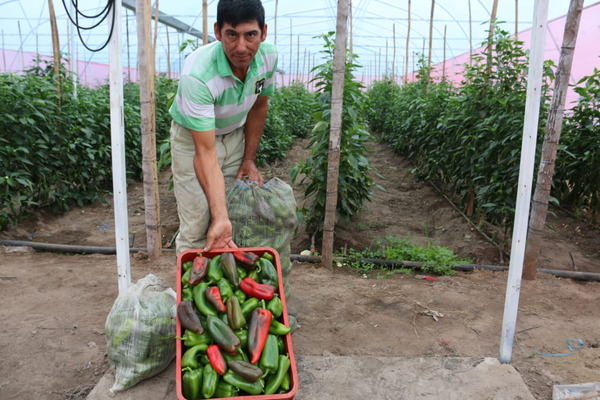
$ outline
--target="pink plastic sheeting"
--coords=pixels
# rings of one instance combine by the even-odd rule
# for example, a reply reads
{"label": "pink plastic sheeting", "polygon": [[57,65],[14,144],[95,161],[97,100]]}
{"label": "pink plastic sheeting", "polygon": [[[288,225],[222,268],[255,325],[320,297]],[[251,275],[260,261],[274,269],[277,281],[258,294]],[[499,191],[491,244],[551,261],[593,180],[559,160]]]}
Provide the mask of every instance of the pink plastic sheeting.
{"label": "pink plastic sheeting", "polygon": [[[584,8],[582,13],[571,73],[570,83],[574,85],[582,78],[592,74],[595,68],[600,68],[600,1]],[[545,59],[554,61],[555,65],[558,66],[558,64],[566,20],[566,15],[548,22],[548,26],[546,40]],[[447,60],[445,73],[447,78],[458,84],[463,80],[463,66],[469,62],[469,54],[467,53],[451,59]],[[531,41],[531,28],[519,33],[518,39],[523,42],[524,49],[529,50]],[[567,97],[566,108],[572,108],[573,102],[577,101],[578,95],[570,88]],[[442,76],[443,64],[438,64],[433,67],[432,75],[438,78]],[[412,81],[416,78],[416,74],[410,74],[407,80]],[[483,46],[473,51],[478,52],[482,51]]]}

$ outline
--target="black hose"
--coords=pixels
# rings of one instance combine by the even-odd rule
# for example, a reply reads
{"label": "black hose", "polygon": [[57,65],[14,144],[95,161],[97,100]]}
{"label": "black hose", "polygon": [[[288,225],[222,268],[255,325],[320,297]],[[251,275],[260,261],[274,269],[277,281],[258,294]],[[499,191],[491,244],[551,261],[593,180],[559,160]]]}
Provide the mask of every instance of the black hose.
{"label": "black hose", "polygon": [[[106,254],[116,254],[116,247],[83,246],[77,245],[71,245],[55,244],[36,242],[0,239],[0,245],[11,246],[28,246],[38,250],[53,252],[68,253],[79,253],[83,254],[87,253]],[[147,252],[147,248],[129,248],[130,253]],[[172,249],[163,249],[163,251],[172,251]]]}
{"label": "black hose", "polygon": [[[0,239],[0,245],[9,246],[28,246],[38,250],[66,253],[79,253],[116,254],[116,247],[85,246],[54,244],[25,241]],[[336,258],[336,261],[346,262],[356,260],[366,263],[391,267],[403,267],[417,269],[423,267],[423,262],[361,258],[360,259],[340,258]],[[596,273],[563,270],[541,269],[537,269],[538,272],[543,273],[550,274],[558,277],[589,281],[600,281],[600,274]],[[469,264],[458,264],[452,267],[453,270],[468,272],[477,269],[492,271],[507,271],[509,267],[491,265]],[[293,261],[316,263],[320,263],[322,260],[320,256],[307,256],[291,254],[289,259]],[[142,252],[146,252],[147,248],[130,248],[130,253]],[[162,250],[168,252],[172,252],[175,250],[163,248]]]}
{"label": "black hose", "polygon": [[[537,271],[541,273],[551,274],[557,277],[568,278],[577,280],[596,281],[600,281],[600,274],[596,273],[562,270],[558,270],[538,268]],[[422,267],[425,263],[421,262],[393,260],[370,259],[360,258],[355,260],[376,265],[380,265],[394,268],[398,267],[402,267],[418,269]],[[492,271],[506,271],[510,268],[503,266],[472,264],[457,264],[452,267],[453,270],[468,272],[478,269]],[[321,262],[321,256],[305,256],[292,254],[289,258],[293,261],[317,263]],[[352,261],[353,259],[336,258],[336,261]]]}

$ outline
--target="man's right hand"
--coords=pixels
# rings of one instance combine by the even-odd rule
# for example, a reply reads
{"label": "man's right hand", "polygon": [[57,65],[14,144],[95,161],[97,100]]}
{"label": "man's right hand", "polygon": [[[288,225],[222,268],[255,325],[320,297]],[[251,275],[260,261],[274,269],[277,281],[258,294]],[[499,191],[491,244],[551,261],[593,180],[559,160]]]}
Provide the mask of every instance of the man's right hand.
{"label": "man's right hand", "polygon": [[231,221],[227,218],[219,218],[212,221],[207,234],[206,244],[203,251],[207,252],[214,248],[237,248],[237,246],[232,239],[232,226]]}

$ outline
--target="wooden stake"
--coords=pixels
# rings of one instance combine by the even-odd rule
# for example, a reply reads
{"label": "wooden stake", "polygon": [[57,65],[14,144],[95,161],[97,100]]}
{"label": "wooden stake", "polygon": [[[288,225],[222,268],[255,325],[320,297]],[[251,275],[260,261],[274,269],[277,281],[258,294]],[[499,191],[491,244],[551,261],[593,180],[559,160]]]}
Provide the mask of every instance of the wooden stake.
{"label": "wooden stake", "polygon": [[409,56],[409,50],[411,23],[411,0],[408,0],[408,26],[407,30],[406,49],[406,58],[405,69],[404,83],[405,85],[408,81],[408,77],[409,63],[408,64]]}
{"label": "wooden stake", "polygon": [[[54,67],[54,71],[56,82],[56,89],[58,98],[58,102],[60,105],[60,97],[61,93],[60,88],[60,84],[59,67],[61,62],[60,51],[59,38],[56,20],[52,0],[48,0],[49,8],[51,29],[52,35],[53,53]],[[20,24],[19,26],[19,32],[20,30]]]}
{"label": "wooden stake", "polygon": [[155,121],[155,56],[151,43],[151,9],[150,0],[136,0],[136,11],[138,39],[138,56],[140,79],[140,103],[142,146],[142,167],[144,187],[145,216],[147,239],[147,249],[149,258],[153,260],[158,259],[162,253],[159,197],[156,152]]}
{"label": "wooden stake", "polygon": [[431,75],[432,53],[433,28],[434,12],[435,4],[435,0],[432,0],[430,19],[429,40],[428,66],[427,71],[427,83],[429,84],[430,79]]}
{"label": "wooden stake", "polygon": [[570,6],[565,25],[560,57],[556,75],[555,86],[548,117],[542,149],[542,155],[539,167],[531,211],[524,264],[523,278],[530,280],[535,279],[546,219],[552,184],[557,152],[565,110],[565,106],[569,82],[584,0],[571,0]]}
{"label": "wooden stake", "polygon": [[348,8],[348,0],[338,0],[337,23],[334,54],[334,63],[332,85],[331,115],[329,148],[325,214],[324,221],[322,256],[322,265],[328,269],[332,269],[335,220],[337,206],[340,151],[342,128],[343,97],[344,89],[346,54]]}

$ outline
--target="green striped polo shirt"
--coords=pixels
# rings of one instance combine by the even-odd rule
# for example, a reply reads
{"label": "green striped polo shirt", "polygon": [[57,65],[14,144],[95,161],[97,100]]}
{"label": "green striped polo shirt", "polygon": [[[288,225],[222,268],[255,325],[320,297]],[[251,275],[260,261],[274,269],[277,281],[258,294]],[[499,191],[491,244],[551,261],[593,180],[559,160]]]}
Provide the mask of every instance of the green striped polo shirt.
{"label": "green striped polo shirt", "polygon": [[250,65],[245,81],[241,81],[233,74],[220,41],[216,41],[197,49],[186,58],[181,74],[177,95],[169,111],[174,121],[189,129],[197,131],[206,131],[215,129],[217,135],[224,135],[244,125],[249,111],[254,104],[258,96],[267,96],[273,94],[275,90],[277,59],[276,46],[262,41],[257,53]]}

